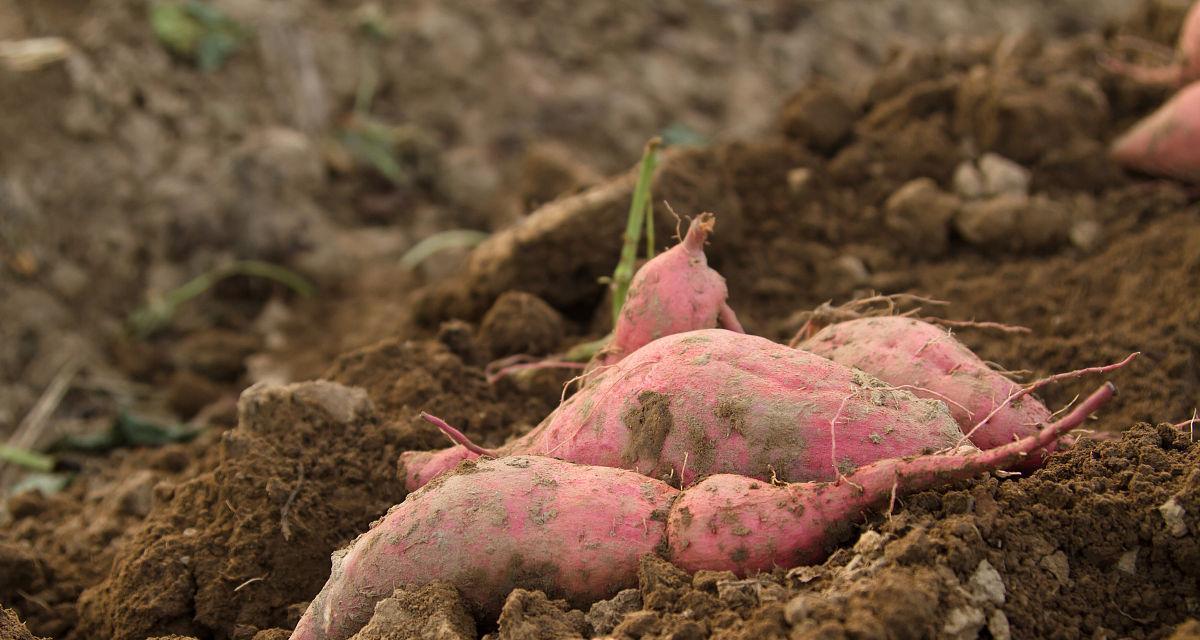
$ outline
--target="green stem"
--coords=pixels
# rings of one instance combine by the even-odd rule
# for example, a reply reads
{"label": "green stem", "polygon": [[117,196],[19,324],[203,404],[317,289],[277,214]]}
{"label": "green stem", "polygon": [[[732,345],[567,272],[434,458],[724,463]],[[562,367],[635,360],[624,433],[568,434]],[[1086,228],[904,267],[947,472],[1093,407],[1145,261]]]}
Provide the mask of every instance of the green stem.
{"label": "green stem", "polygon": [[55,458],[46,455],[15,447],[0,444],[0,460],[8,462],[37,472],[49,473],[55,470]]}
{"label": "green stem", "polygon": [[311,296],[315,290],[312,284],[301,276],[283,267],[269,263],[255,260],[242,260],[215,268],[194,278],[149,304],[134,311],[130,317],[130,322],[137,334],[144,336],[154,332],[169,323],[181,305],[200,295],[225,278],[237,275],[260,277],[278,282],[306,297]]}
{"label": "green stem", "polygon": [[585,362],[589,361],[610,342],[612,335],[611,333],[598,339],[588,342],[575,345],[561,358],[569,362]]}
{"label": "green stem", "polygon": [[645,215],[646,219],[646,256],[647,260],[652,259],[655,255],[655,225],[652,200],[647,198]]}
{"label": "green stem", "polygon": [[480,231],[464,229],[457,229],[439,232],[423,239],[407,251],[400,259],[400,265],[411,270],[436,253],[446,249],[457,248],[470,248],[479,244],[489,237],[488,233]]}
{"label": "green stem", "polygon": [[613,323],[615,327],[624,303],[633,274],[637,249],[650,195],[651,182],[656,164],[657,150],[661,143],[661,139],[656,137],[647,142],[641,161],[639,176],[634,191],[628,217],[621,257],[613,276]]}
{"label": "green stem", "polygon": [[359,57],[360,76],[356,88],[353,112],[362,116],[368,115],[378,88],[378,74],[375,66],[372,62],[374,57],[374,42],[369,40],[369,44],[364,44]]}

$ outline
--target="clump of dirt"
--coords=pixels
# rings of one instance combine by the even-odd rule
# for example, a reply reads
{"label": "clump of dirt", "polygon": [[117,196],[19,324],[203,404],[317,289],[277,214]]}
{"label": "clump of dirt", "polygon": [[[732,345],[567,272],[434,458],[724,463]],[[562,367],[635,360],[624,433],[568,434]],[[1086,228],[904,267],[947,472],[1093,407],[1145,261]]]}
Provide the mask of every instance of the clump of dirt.
{"label": "clump of dirt", "polygon": [[521,216],[561,196],[571,194],[601,182],[603,177],[596,169],[584,163],[583,159],[563,145],[554,143],[538,143],[529,148],[520,162],[517,195]]}
{"label": "clump of dirt", "polygon": [[622,462],[629,465],[642,460],[656,467],[661,454],[664,442],[674,426],[674,421],[670,408],[670,397],[653,391],[642,391],[638,397],[636,406],[631,405],[621,413],[621,422],[630,432],[629,440],[621,455]]}
{"label": "clump of dirt", "polygon": [[16,495],[6,503],[9,518],[0,537],[0,601],[11,604],[26,616],[34,634],[65,638],[78,619],[76,603],[82,591],[105,577],[118,551],[162,499],[162,490],[190,474],[215,462],[218,433],[214,430],[188,445],[175,444],[156,450],[114,452],[106,461],[85,461],[85,476],[60,493],[45,497],[37,490]]}
{"label": "clump of dirt", "polygon": [[41,640],[31,634],[13,610],[0,606],[0,638],[7,640]]}
{"label": "clump of dirt", "polygon": [[517,588],[511,592],[505,602],[499,618],[499,628],[494,640],[582,640],[587,637],[588,627],[583,612],[571,609],[565,600],[551,600],[542,591],[529,591]]}
{"label": "clump of dirt", "polygon": [[397,589],[393,595],[376,603],[374,617],[350,640],[474,640],[477,636],[475,623],[457,590],[451,585],[436,582],[414,589]]}
{"label": "clump of dirt", "polygon": [[559,395],[535,394],[512,398],[503,397],[502,390],[512,388],[489,385],[480,368],[466,364],[443,343],[437,341],[391,339],[342,355],[326,371],[323,378],[366,390],[379,412],[385,419],[406,425],[422,439],[412,448],[434,448],[449,444],[437,429],[420,419],[419,413],[425,411],[438,416],[488,446],[501,444],[507,436],[532,427],[553,409]]}
{"label": "clump of dirt", "polygon": [[328,571],[330,553],[355,535],[405,494],[393,470],[396,455],[419,441],[408,427],[381,421],[365,391],[322,381],[285,386],[256,386],[244,393],[239,403],[239,425],[220,438],[219,459],[212,469],[183,482],[160,487],[161,501],[117,555],[110,576],[80,597],[78,637],[140,638],[152,632],[247,638],[260,629],[294,624],[307,594],[316,592]]}
{"label": "clump of dirt", "polygon": [[564,321],[560,313],[535,296],[521,291],[510,291],[501,295],[483,317],[479,330],[479,339],[494,359],[517,354],[544,355],[557,348],[563,337]]}
{"label": "clump of dirt", "polygon": [[1200,637],[1200,622],[1195,619],[1191,619],[1177,627],[1174,633],[1170,636],[1169,640],[1195,640]]}

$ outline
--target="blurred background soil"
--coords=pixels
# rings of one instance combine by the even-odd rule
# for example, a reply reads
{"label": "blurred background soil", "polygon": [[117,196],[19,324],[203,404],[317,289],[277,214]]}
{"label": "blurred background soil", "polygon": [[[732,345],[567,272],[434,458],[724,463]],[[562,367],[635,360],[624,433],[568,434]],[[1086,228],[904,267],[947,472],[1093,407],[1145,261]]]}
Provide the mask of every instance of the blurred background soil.
{"label": "blurred background soil", "polygon": [[[745,582],[647,562],[638,588],[586,616],[535,593],[515,591],[500,621],[479,631],[514,638],[538,628],[548,637],[903,637],[890,622],[903,619],[916,637],[1073,637],[1164,637],[1196,615],[1197,533],[1164,535],[1157,506],[1173,496],[1190,509],[1200,501],[1192,440],[1149,424],[1189,418],[1200,396],[1200,233],[1196,190],[1121,173],[1103,154],[1110,139],[1166,96],[1106,75],[1095,62],[1118,31],[1171,44],[1186,1],[726,2],[182,2],[183,14],[143,1],[0,0],[0,42],[59,36],[68,46],[57,59],[23,71],[0,64],[0,437],[34,449],[75,435],[53,475],[0,468],[0,487],[20,487],[0,515],[0,597],[39,637],[136,638],[172,633],[199,638],[281,638],[328,575],[328,555],[404,496],[393,467],[397,451],[443,445],[415,414],[429,409],[489,446],[533,426],[556,405],[568,372],[550,371],[489,384],[482,368],[495,357],[551,354],[608,331],[603,277],[614,265],[634,165],[647,138],[660,134],[670,146],[654,186],[661,245],[675,226],[663,200],[684,216],[711,209],[719,215],[709,260],[729,281],[732,304],[751,332],[787,341],[817,305],[878,293],[920,293],[950,302],[927,313],[1028,326],[1030,334],[957,331],[982,356],[1026,379],[1144,352],[1135,366],[1114,376],[1123,393],[1095,427],[1129,432],[1121,442],[1088,443],[1027,481],[984,481],[915,497],[824,566]],[[578,226],[528,239],[518,254],[492,263],[449,248],[413,264],[413,246],[448,229],[501,235],[545,205],[568,207],[595,200]],[[167,315],[161,301],[197,276],[263,262],[284,269],[283,282],[244,273],[223,278]],[[1048,389],[1043,398],[1057,408],[1088,388],[1092,381]],[[197,50],[170,39],[182,28],[217,38]],[[452,596],[409,593],[453,612]],[[999,597],[989,582],[996,569],[1006,578]]]}

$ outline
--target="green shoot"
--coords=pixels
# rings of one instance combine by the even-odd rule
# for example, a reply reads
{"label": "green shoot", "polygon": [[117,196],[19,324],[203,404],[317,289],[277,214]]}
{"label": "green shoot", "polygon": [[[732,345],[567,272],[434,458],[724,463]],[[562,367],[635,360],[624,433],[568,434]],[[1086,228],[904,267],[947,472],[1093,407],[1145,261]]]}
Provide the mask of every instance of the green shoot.
{"label": "green shoot", "polygon": [[141,416],[122,410],[107,430],[99,432],[67,435],[52,445],[51,450],[59,451],[107,452],[117,448],[143,446],[157,447],[169,444],[189,441],[201,433],[202,429],[189,425],[164,422]]}
{"label": "green shoot", "polygon": [[685,124],[681,122],[675,122],[662,130],[661,136],[667,146],[682,146],[701,147],[707,145],[709,141],[704,135]]}
{"label": "green shoot", "polygon": [[20,466],[30,470],[47,473],[55,470],[56,462],[54,458],[46,455],[27,450],[0,444],[0,461],[6,462]]}
{"label": "green shoot", "polygon": [[364,117],[370,113],[372,103],[379,87],[379,73],[375,60],[377,56],[379,44],[392,38],[392,34],[388,26],[386,17],[380,5],[373,3],[366,3],[358,8],[353,15],[357,32],[366,40],[360,48],[359,57],[360,78],[355,91],[354,113]]}
{"label": "green shoot", "polygon": [[631,202],[620,260],[614,272],[612,281],[613,293],[613,323],[615,327],[627,295],[637,257],[637,251],[644,219],[650,218],[652,223],[652,216],[647,216],[650,195],[651,183],[656,165],[657,151],[662,141],[656,137],[647,142],[641,161],[639,174]]}
{"label": "green shoot", "polygon": [[177,288],[137,309],[129,315],[128,322],[133,333],[140,337],[147,337],[169,325],[181,305],[202,294],[219,282],[229,277],[239,275],[265,278],[281,283],[304,297],[311,296],[315,291],[313,285],[301,276],[292,271],[280,266],[256,260],[241,260],[219,267],[196,277]]}
{"label": "green shoot", "polygon": [[355,158],[370,165],[381,175],[394,185],[401,188],[410,186],[407,174],[396,154],[396,133],[393,128],[366,117],[357,117],[340,133],[339,140]]}
{"label": "green shoot", "polygon": [[432,235],[420,241],[406,252],[400,259],[400,264],[405,268],[412,270],[434,254],[446,249],[457,248],[470,248],[478,245],[490,235],[481,231],[461,229],[443,231]]}
{"label": "green shoot", "polygon": [[150,12],[151,27],[160,41],[174,54],[192,61],[201,71],[210,72],[219,68],[229,56],[239,48],[246,37],[246,29],[217,8],[199,0],[188,0],[184,2],[159,2],[152,5]]}
{"label": "green shoot", "polygon": [[645,216],[646,220],[646,256],[647,260],[652,259],[655,255],[655,234],[654,229],[655,223],[653,209],[653,204],[651,199],[647,197]]}
{"label": "green shoot", "polygon": [[578,344],[570,348],[567,352],[561,359],[568,362],[588,362],[599,352],[605,348],[611,340],[612,335],[611,333],[595,340]]}

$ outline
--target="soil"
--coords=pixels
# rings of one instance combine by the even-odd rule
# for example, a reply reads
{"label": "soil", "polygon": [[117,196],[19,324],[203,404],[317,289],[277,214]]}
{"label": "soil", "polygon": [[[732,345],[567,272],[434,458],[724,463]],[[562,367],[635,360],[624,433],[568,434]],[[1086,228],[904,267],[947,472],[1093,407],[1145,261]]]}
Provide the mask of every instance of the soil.
{"label": "soil", "polygon": [[[255,30],[256,40],[209,75],[168,54],[145,26],[144,3],[100,2],[83,14],[67,1],[0,1],[0,39],[63,35],[77,50],[66,60],[33,72],[0,72],[0,190],[0,436],[22,432],[38,402],[54,401],[31,447],[62,434],[103,431],[121,411],[151,412],[201,429],[193,441],[61,456],[78,470],[64,490],[13,493],[0,518],[0,638],[285,638],[328,575],[330,556],[406,496],[395,466],[400,451],[444,447],[444,437],[416,416],[429,410],[489,448],[531,429],[556,406],[572,370],[542,370],[488,382],[484,366],[503,355],[550,355],[605,334],[611,317],[602,282],[615,263],[633,178],[625,169],[651,133],[671,134],[654,187],[658,238],[671,238],[679,214],[717,213],[708,262],[727,278],[733,306],[747,331],[786,343],[822,303],[904,292],[947,301],[920,314],[1025,326],[1028,334],[961,328],[954,333],[982,357],[1025,379],[1142,354],[1111,378],[1121,393],[1090,426],[1112,439],[1085,439],[1027,478],[981,478],[909,497],[852,532],[827,563],[747,578],[705,571],[689,575],[657,556],[644,559],[637,586],[582,612],[535,590],[514,589],[498,620],[471,620],[457,594],[444,585],[395,592],[360,637],[476,638],[1189,638],[1200,625],[1200,451],[1190,432],[1169,426],[1192,416],[1200,391],[1200,190],[1124,173],[1106,159],[1105,144],[1166,96],[1104,73],[1096,61],[1119,32],[1172,44],[1185,2],[1145,1],[1123,19],[1128,2],[889,3],[887,12],[846,3],[662,5],[429,2],[378,5],[386,37],[371,39],[353,26],[372,10],[335,3],[214,3]],[[234,258],[274,261],[314,281],[320,293],[310,298],[260,278],[233,276],[181,308],[168,326],[149,336],[130,334],[125,318],[138,305]],[[402,176],[388,180],[338,144],[355,122],[354,95],[372,73],[379,83],[370,116],[395,127]],[[450,250],[412,270],[398,260],[419,238],[456,226],[495,231],[476,251]],[[1057,409],[1097,383],[1090,378],[1048,387],[1039,396]],[[658,437],[652,403],[645,403],[646,438]]]}

